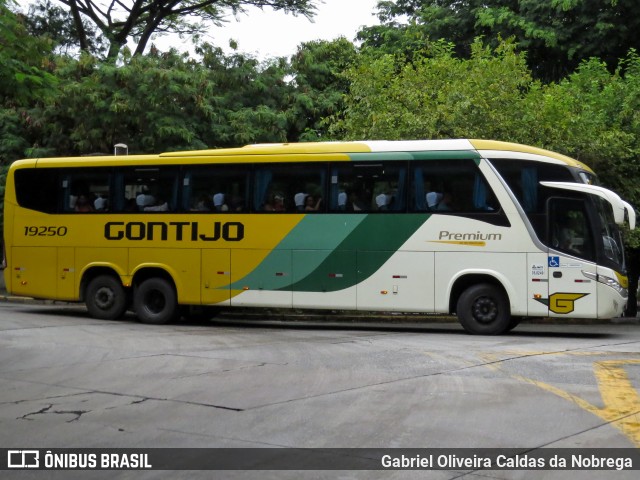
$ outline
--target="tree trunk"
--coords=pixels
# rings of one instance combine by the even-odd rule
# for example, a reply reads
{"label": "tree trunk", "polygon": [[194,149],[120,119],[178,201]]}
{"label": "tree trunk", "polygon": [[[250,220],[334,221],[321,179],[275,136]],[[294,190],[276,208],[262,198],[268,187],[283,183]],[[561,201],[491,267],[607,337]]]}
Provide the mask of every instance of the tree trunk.
{"label": "tree trunk", "polygon": [[75,1],[72,1],[70,5],[71,10],[74,23],[77,33],[80,45],[81,50],[87,52],[89,51],[89,46],[85,30],[82,21],[78,7]]}

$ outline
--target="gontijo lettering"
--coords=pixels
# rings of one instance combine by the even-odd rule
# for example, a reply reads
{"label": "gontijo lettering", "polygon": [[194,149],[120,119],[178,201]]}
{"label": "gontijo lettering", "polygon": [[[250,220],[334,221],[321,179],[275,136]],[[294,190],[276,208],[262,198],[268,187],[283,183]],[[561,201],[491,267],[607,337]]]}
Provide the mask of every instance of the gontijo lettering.
{"label": "gontijo lettering", "polygon": [[244,225],[240,222],[214,222],[202,225],[198,222],[157,222],[106,222],[104,229],[104,237],[108,240],[121,240],[125,239],[135,241],[145,240],[208,241],[220,241],[236,242],[244,239]]}

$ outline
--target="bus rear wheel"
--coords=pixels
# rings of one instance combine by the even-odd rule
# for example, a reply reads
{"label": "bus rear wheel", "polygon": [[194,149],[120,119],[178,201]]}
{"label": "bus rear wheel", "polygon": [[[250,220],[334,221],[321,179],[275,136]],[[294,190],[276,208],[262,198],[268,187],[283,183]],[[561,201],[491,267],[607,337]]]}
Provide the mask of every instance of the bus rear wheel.
{"label": "bus rear wheel", "polygon": [[157,325],[169,323],[176,318],[178,311],[176,292],[170,282],[162,278],[150,278],[145,280],[135,289],[134,296],[134,310],[139,320],[144,323]]}
{"label": "bus rear wheel", "polygon": [[127,301],[124,289],[120,281],[112,275],[100,275],[90,280],[85,291],[85,302],[90,315],[95,318],[106,320],[113,320],[122,317],[127,307]]}
{"label": "bus rear wheel", "polygon": [[509,328],[511,319],[508,299],[503,291],[499,288],[490,284],[479,284],[470,287],[463,292],[460,296],[457,303],[457,314],[460,322],[465,330],[469,333],[483,335],[498,335],[506,332]]}

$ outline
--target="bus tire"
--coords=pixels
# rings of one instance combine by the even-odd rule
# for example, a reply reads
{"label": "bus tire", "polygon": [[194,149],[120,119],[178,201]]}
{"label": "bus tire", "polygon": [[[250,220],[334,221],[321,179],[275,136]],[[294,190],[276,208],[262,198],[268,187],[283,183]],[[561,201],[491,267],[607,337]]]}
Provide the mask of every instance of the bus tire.
{"label": "bus tire", "polygon": [[127,304],[127,296],[121,282],[115,277],[111,275],[98,275],[89,282],[85,291],[85,302],[90,315],[94,318],[106,320],[112,320],[120,318],[126,310]]}
{"label": "bus tire", "polygon": [[460,323],[467,332],[472,334],[487,335],[498,335],[506,332],[509,328],[511,320],[508,298],[500,288],[490,284],[479,284],[467,288],[460,296],[457,303],[457,313]]}
{"label": "bus tire", "polygon": [[176,319],[178,309],[176,293],[172,285],[166,279],[154,277],[143,281],[135,290],[134,295],[134,310],[138,318],[142,323],[159,325],[169,323]]}

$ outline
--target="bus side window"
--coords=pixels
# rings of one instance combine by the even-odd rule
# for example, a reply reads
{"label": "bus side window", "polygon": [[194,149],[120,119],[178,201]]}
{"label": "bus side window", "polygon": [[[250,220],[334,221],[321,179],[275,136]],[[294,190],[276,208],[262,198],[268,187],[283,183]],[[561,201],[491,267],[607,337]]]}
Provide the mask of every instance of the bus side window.
{"label": "bus side window", "polygon": [[238,213],[246,211],[246,203],[249,173],[249,167],[225,165],[197,165],[189,168],[185,173],[182,192],[182,207],[184,211],[199,212]]}
{"label": "bus side window", "polygon": [[116,211],[161,212],[175,211],[177,206],[178,190],[178,171],[176,167],[141,167],[139,168],[129,168],[121,170],[117,180],[120,199]]}
{"label": "bus side window", "polygon": [[473,160],[464,159],[417,161],[413,166],[411,178],[412,184],[411,193],[412,197],[411,208],[414,211],[456,212],[474,213],[499,211],[499,207],[496,197]]}
{"label": "bus side window", "polygon": [[329,193],[329,210],[333,212],[405,212],[405,200],[406,164],[402,162],[386,162],[382,164],[366,163],[359,163],[333,166],[331,170],[331,179]]}
{"label": "bus side window", "polygon": [[278,164],[260,165],[256,170],[254,175],[253,208],[255,212],[276,213],[305,213],[320,212],[325,210],[325,202],[326,164],[322,163],[305,163],[301,164]]}
{"label": "bus side window", "polygon": [[80,213],[107,212],[110,210],[111,176],[110,170],[105,168],[99,169],[69,169],[61,170],[62,212],[69,212]]}

